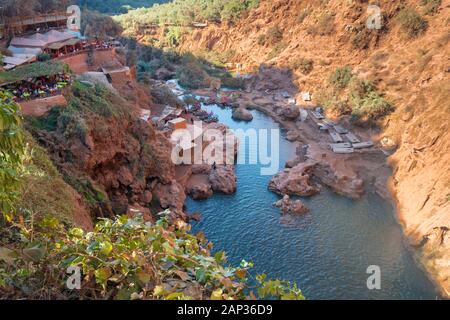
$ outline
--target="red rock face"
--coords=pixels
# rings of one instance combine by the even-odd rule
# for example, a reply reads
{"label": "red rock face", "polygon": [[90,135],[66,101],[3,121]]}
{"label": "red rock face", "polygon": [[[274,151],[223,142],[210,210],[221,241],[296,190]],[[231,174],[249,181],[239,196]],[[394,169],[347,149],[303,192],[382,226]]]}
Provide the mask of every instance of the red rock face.
{"label": "red rock face", "polygon": [[171,144],[166,138],[147,123],[130,115],[124,116],[103,117],[89,113],[84,120],[87,128],[85,136],[65,138],[63,133],[58,131],[53,133],[43,132],[38,132],[40,142],[44,144],[57,166],[65,173],[76,179],[89,181],[107,194],[108,199],[97,205],[102,209],[94,211],[100,216],[126,213],[129,204],[136,204],[146,207],[156,198],[156,207],[166,208],[171,201],[170,197],[177,197],[176,204],[168,206],[175,208],[177,212],[182,212],[184,197],[183,187],[179,194],[170,189],[166,196],[154,197],[157,185],[170,186],[174,184],[175,176],[175,168],[170,158]]}
{"label": "red rock face", "polygon": [[276,193],[280,195],[288,195],[307,196],[311,196],[316,194],[320,191],[310,183],[315,164],[309,162],[305,162],[298,165],[290,169],[286,169],[282,171],[273,177],[269,183],[269,190]]}

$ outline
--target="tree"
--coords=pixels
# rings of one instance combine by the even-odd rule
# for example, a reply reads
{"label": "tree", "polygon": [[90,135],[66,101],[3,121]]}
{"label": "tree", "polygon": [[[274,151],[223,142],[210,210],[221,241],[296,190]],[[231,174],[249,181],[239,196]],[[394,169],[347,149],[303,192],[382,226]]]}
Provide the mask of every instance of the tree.
{"label": "tree", "polygon": [[25,151],[25,146],[23,133],[21,125],[21,118],[17,104],[13,102],[9,93],[5,91],[0,91],[0,207],[1,217],[7,220],[11,219],[14,208],[14,204],[20,192],[20,173],[22,168],[23,158]]}

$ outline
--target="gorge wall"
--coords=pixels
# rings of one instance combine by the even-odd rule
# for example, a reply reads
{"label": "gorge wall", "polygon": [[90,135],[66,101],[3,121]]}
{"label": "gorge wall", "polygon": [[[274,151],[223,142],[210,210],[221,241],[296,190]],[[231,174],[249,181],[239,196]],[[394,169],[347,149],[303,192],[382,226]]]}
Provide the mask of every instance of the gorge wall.
{"label": "gorge wall", "polygon": [[[184,35],[180,46],[182,50],[197,52],[210,51],[224,53],[231,57],[229,66],[237,66],[242,71],[254,71],[262,64],[291,69],[293,73],[294,84],[302,91],[311,91],[315,103],[315,94],[326,85],[331,73],[339,67],[349,65],[360,78],[370,80],[395,107],[395,111],[379,123],[379,130],[374,131],[373,140],[387,142],[396,151],[388,158],[394,172],[386,189],[390,189],[397,201],[398,217],[410,242],[415,249],[416,256],[439,286],[445,296],[450,297],[450,180],[450,126],[448,121],[450,114],[450,32],[448,28],[450,20],[450,2],[444,0],[434,13],[423,14],[429,26],[423,34],[413,39],[406,36],[397,21],[398,12],[406,6],[413,8],[418,12],[424,12],[423,1],[378,1],[384,18],[382,30],[370,30],[366,27],[368,1],[327,1],[263,0],[258,8],[251,10],[234,23],[211,24],[203,29],[196,29]],[[294,66],[299,58],[312,59],[314,68],[306,75]],[[275,27],[283,34],[275,43],[261,40]]]}

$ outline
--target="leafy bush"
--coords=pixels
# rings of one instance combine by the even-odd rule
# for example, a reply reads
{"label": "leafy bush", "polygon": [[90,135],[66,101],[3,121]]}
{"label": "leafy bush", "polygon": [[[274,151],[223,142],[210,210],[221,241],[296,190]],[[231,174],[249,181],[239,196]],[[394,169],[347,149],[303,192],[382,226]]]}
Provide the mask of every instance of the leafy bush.
{"label": "leafy bush", "polygon": [[167,0],[110,0],[106,1],[102,0],[76,0],[77,4],[82,8],[86,6],[89,10],[102,12],[103,13],[112,15],[117,14],[121,14],[126,13],[130,10],[138,8],[146,7],[150,7],[156,4],[167,2]]}
{"label": "leafy bush", "polygon": [[394,107],[377,92],[375,87],[368,81],[358,79],[354,78],[350,85],[350,93],[352,108],[352,115],[361,120],[371,121],[376,120],[392,112]]}
{"label": "leafy bush", "polygon": [[257,7],[259,4],[259,0],[228,0],[223,6],[223,8],[221,14],[221,18],[224,20],[234,20],[238,18],[242,13],[243,12],[251,8]]}
{"label": "leafy bush", "polygon": [[422,16],[412,8],[405,8],[399,12],[397,16],[397,20],[400,25],[401,29],[407,34],[409,38],[414,38],[419,36],[427,30],[428,24],[426,20],[424,20]]}
{"label": "leafy bush", "polygon": [[[3,298],[54,299],[163,299],[167,300],[208,299],[218,300],[235,299],[257,298],[248,285],[251,275],[248,270],[254,265],[245,261],[238,267],[225,266],[226,258],[224,252],[210,253],[211,244],[207,242],[202,234],[195,235],[189,234],[190,226],[180,220],[171,226],[164,217],[153,225],[144,223],[140,218],[130,219],[124,216],[115,220],[103,219],[97,224],[93,232],[86,233],[78,228],[67,229],[54,218],[44,219],[34,231],[20,224],[20,240],[15,249],[1,248],[0,265],[0,293]],[[260,298],[295,299],[304,299],[300,290],[289,282],[277,280],[267,280],[265,275],[258,275],[255,280],[259,284],[257,293]],[[66,284],[68,276],[66,272],[69,267],[79,267],[81,272],[81,290],[69,290]]]}
{"label": "leafy bush", "polygon": [[329,80],[331,84],[337,88],[341,89],[347,87],[347,86],[352,78],[352,69],[348,66],[341,68],[337,68],[333,74],[331,76]]}
{"label": "leafy bush", "polygon": [[352,115],[353,115],[360,119],[367,120],[376,120],[384,116],[385,116],[393,111],[393,106],[387,101],[379,93],[372,91],[363,97],[359,98],[354,98],[352,102]]}
{"label": "leafy bush", "polygon": [[127,14],[122,15],[114,18],[127,30],[127,33],[135,35],[136,30],[143,29],[149,24],[172,24],[185,27],[190,26],[192,23],[204,21],[219,22],[223,20],[234,20],[240,16],[244,12],[259,5],[259,0],[190,0],[178,0],[155,6],[148,8],[142,8],[134,10],[130,10]]}
{"label": "leafy bush", "polygon": [[46,53],[43,53],[39,54],[37,58],[39,62],[40,61],[43,62],[51,60],[51,58],[50,54]]}
{"label": "leafy bush", "polygon": [[183,35],[183,30],[181,27],[177,26],[170,26],[172,27],[168,27],[165,31],[164,37],[164,41],[163,45],[165,46],[172,47],[177,47],[180,43],[181,39]]}
{"label": "leafy bush", "polygon": [[193,61],[189,61],[180,67],[177,72],[177,76],[180,85],[186,88],[193,89],[197,89],[207,87],[209,87],[210,83],[210,79],[207,73],[200,64]]}
{"label": "leafy bush", "polygon": [[309,74],[313,70],[314,66],[314,63],[312,59],[303,58],[299,58],[294,62],[293,67],[294,69],[299,70],[305,75]]}
{"label": "leafy bush", "polygon": [[0,223],[3,219],[11,221],[14,210],[14,205],[19,196],[21,184],[21,175],[23,171],[23,164],[25,152],[25,144],[23,131],[21,125],[22,119],[19,113],[19,106],[12,101],[12,96],[6,91],[0,90],[0,181]]}
{"label": "leafy bush", "polygon": [[233,77],[230,73],[226,73],[220,77],[221,83],[222,86],[227,88],[234,89],[245,89],[245,80],[240,78]]}

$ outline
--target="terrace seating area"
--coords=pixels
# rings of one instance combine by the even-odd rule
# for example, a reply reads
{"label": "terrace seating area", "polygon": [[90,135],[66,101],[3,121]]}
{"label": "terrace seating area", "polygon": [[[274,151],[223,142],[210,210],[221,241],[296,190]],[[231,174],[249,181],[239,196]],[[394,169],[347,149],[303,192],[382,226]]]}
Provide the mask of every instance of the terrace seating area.
{"label": "terrace seating area", "polygon": [[54,75],[56,76],[34,78],[30,81],[21,81],[21,82],[5,86],[5,89],[12,93],[14,101],[19,102],[49,97],[51,96],[60,95],[62,90],[70,84],[72,80],[69,75]]}
{"label": "terrace seating area", "polygon": [[52,62],[38,62],[28,65],[19,67],[13,70],[9,71],[0,72],[0,88],[5,89],[13,95],[13,99],[17,102],[28,101],[30,100],[44,98],[61,94],[61,91],[66,87],[71,84],[72,80],[70,74],[66,73],[64,66],[60,63]]}

